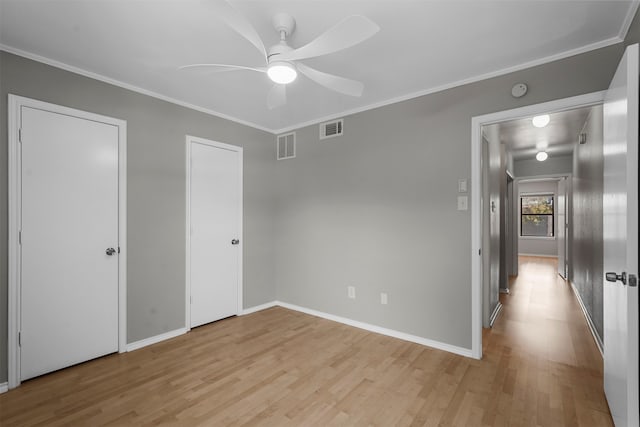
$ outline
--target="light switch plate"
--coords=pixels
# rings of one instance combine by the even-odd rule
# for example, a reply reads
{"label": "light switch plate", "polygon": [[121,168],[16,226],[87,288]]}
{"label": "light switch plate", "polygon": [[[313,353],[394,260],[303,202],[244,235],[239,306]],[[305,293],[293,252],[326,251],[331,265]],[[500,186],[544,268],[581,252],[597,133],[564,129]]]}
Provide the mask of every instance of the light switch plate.
{"label": "light switch plate", "polygon": [[458,196],[457,201],[457,210],[460,211],[467,211],[468,209],[468,197],[466,196]]}
{"label": "light switch plate", "polygon": [[462,179],[458,180],[458,192],[461,193],[466,193],[467,191],[467,180],[465,179]]}

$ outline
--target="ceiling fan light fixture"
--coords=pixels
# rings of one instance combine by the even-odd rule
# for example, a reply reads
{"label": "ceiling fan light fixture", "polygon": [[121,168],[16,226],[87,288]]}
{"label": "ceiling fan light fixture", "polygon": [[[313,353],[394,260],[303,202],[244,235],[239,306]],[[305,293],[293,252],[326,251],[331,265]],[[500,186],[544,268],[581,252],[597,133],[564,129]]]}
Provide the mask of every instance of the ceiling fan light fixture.
{"label": "ceiling fan light fixture", "polygon": [[533,126],[537,127],[538,128],[542,128],[548,125],[550,121],[550,119],[549,115],[539,115],[541,116],[537,116],[533,117],[532,122]]}
{"label": "ceiling fan light fixture", "polygon": [[541,161],[541,162],[546,160],[548,158],[548,154],[546,152],[542,151],[541,151],[536,154],[536,160]]}
{"label": "ceiling fan light fixture", "polygon": [[272,81],[278,84],[288,84],[294,81],[297,77],[297,72],[293,66],[287,62],[279,61],[270,64],[267,71],[267,74]]}
{"label": "ceiling fan light fixture", "polygon": [[295,49],[288,45],[287,40],[295,30],[296,22],[290,14],[278,13],[273,18],[273,25],[281,40],[267,50],[255,27],[231,4],[230,0],[211,1],[215,13],[232,29],[252,44],[266,61],[266,67],[256,67],[240,65],[212,63],[202,63],[186,65],[178,68],[187,69],[205,67],[216,67],[222,70],[248,70],[267,74],[270,80],[275,82],[267,95],[267,107],[271,109],[284,105],[286,101],[286,85],[296,80],[298,72],[321,86],[342,94],[357,97],[361,96],[364,86],[361,82],[323,72],[297,62],[299,60],[319,57],[343,50],[367,40],[381,29],[378,25],[363,15],[351,15],[334,25],[306,44]]}

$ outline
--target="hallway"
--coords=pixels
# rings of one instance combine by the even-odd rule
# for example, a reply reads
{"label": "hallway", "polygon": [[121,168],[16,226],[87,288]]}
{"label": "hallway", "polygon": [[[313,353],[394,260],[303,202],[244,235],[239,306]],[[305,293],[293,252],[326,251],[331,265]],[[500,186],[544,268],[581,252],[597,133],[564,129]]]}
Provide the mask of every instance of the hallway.
{"label": "hallway", "polygon": [[498,399],[494,404],[498,413],[512,413],[508,424],[605,426],[613,425],[603,391],[603,361],[589,330],[583,314],[569,283],[564,281],[557,273],[557,259],[551,258],[520,256],[519,261],[519,275],[510,282],[510,294],[500,294],[503,309],[492,329],[485,329],[483,339],[484,357],[499,364],[499,370],[493,386],[503,388],[494,396]]}

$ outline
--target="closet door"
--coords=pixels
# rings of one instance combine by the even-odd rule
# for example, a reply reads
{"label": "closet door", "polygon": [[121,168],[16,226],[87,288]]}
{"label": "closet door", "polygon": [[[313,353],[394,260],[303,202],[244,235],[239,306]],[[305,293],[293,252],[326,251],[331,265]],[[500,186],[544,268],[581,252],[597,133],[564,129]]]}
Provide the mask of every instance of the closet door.
{"label": "closet door", "polygon": [[119,135],[117,126],[47,110],[21,106],[21,235],[20,240],[21,264],[20,380],[24,380],[107,354],[118,351],[118,153]]}
{"label": "closet door", "polygon": [[240,299],[241,273],[240,269],[242,252],[240,242],[242,190],[242,153],[241,148],[198,139],[190,141],[190,252],[190,285],[191,291],[190,328],[238,314],[241,309]]}

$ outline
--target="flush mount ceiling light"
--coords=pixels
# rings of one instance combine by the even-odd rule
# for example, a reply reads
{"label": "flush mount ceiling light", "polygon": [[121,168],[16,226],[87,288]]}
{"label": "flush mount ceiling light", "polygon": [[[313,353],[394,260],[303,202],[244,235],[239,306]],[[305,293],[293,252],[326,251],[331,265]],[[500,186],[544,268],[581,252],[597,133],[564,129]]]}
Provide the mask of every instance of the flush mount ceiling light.
{"label": "flush mount ceiling light", "polygon": [[268,77],[275,83],[280,84],[288,84],[294,81],[297,77],[297,72],[294,67],[290,64],[286,62],[282,61],[277,61],[270,64],[268,68],[267,73]]}
{"label": "flush mount ceiling light", "polygon": [[546,152],[542,151],[541,151],[536,154],[536,160],[541,161],[541,162],[546,160],[548,158],[548,154]]}
{"label": "flush mount ceiling light", "polygon": [[532,118],[532,123],[535,127],[542,128],[548,125],[550,121],[550,119],[549,115],[539,115],[541,116],[536,116]]}

